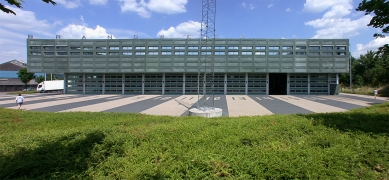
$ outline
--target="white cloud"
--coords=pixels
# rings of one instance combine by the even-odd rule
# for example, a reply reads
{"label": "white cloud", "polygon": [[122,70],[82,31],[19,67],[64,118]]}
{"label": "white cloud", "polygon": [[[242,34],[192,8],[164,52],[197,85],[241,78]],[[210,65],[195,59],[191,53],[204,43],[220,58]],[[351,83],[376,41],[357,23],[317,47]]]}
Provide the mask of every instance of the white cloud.
{"label": "white cloud", "polygon": [[246,6],[246,3],[244,2],[243,1],[242,5],[245,9]]}
{"label": "white cloud", "polygon": [[[108,34],[106,31],[106,29],[98,25],[97,25],[95,29],[90,28],[84,25],[69,24],[69,25],[61,29],[56,33],[62,37],[60,38],[69,39],[80,39],[84,36],[88,39],[106,39],[112,34]],[[112,37],[113,38],[114,38],[113,34]]]}
{"label": "white cloud", "polygon": [[66,8],[70,8],[68,9],[75,8],[76,8],[83,5],[81,4],[80,0],[55,0],[56,3],[61,5],[65,7]]}
{"label": "white cloud", "polygon": [[356,49],[352,54],[353,57],[357,58],[361,55],[366,54],[366,52],[371,50],[376,51],[377,51],[379,47],[383,46],[385,44],[389,44],[389,37],[384,37],[386,38],[378,38],[371,41],[365,45],[363,44],[358,44],[356,45]]}
{"label": "white cloud", "polygon": [[107,4],[107,0],[89,0],[89,4],[94,5],[103,5]]}
{"label": "white cloud", "polygon": [[140,0],[138,3],[137,0],[119,0],[121,7],[121,11],[124,12],[128,11],[137,13],[138,15],[142,17],[147,18],[151,17],[151,12],[155,12],[163,14],[174,14],[186,12],[186,8],[185,5],[187,4],[188,0],[150,0],[147,2],[144,0]]}
{"label": "white cloud", "polygon": [[351,4],[352,0],[306,0],[306,2],[304,5],[304,11],[317,12],[321,12],[334,6],[337,5]]}
{"label": "white cloud", "polygon": [[286,11],[287,12],[291,12],[293,10],[291,8],[287,8]]}
{"label": "white cloud", "polygon": [[274,4],[270,4],[266,7],[269,8],[270,8],[274,6]]}
{"label": "white cloud", "polygon": [[189,35],[193,38],[197,38],[201,36],[200,35],[201,23],[199,22],[191,21],[187,21],[189,22],[184,22],[175,27],[171,27],[166,30],[163,29],[157,33],[157,35],[158,37],[162,35],[166,38],[186,38],[188,34]]}

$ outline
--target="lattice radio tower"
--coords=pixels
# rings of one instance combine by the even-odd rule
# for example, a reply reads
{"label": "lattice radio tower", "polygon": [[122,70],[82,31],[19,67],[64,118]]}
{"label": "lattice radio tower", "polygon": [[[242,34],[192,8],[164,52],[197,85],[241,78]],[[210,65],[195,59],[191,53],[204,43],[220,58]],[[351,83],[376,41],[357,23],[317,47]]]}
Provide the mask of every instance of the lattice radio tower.
{"label": "lattice radio tower", "polygon": [[216,0],[202,0],[202,19],[201,26],[200,51],[199,55],[198,78],[198,100],[197,105],[199,110],[206,111],[214,109],[214,56],[213,54],[216,35],[215,23],[216,13]]}

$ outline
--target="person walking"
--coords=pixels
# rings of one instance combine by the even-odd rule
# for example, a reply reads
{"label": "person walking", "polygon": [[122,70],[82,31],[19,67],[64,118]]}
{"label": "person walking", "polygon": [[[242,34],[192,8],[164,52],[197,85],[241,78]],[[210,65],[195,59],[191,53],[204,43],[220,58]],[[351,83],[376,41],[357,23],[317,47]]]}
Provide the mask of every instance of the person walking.
{"label": "person walking", "polygon": [[378,94],[378,90],[376,88],[374,91],[375,100],[377,95]]}
{"label": "person walking", "polygon": [[24,101],[24,97],[20,94],[18,94],[18,95],[15,99],[15,100],[18,105],[18,109],[20,109]]}

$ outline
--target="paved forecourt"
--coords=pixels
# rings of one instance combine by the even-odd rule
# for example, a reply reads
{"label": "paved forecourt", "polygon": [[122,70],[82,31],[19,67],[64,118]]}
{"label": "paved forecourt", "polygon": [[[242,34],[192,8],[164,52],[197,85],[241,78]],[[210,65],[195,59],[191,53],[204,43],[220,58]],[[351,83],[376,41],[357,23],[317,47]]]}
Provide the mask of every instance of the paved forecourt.
{"label": "paved forecourt", "polygon": [[[187,116],[190,108],[197,106],[198,95],[80,95],[60,94],[44,93],[40,94],[29,94],[23,95],[26,99],[21,109],[25,110],[51,112],[66,112],[79,111],[102,112],[124,112],[141,113],[155,115]],[[371,96],[344,94],[334,96],[326,95],[214,95],[214,101],[215,107],[223,109],[223,116],[228,116],[232,117],[241,116],[265,115],[278,114],[301,114],[331,112],[343,112],[352,109],[364,107],[389,101],[389,98],[377,97],[377,99]],[[10,95],[0,94],[0,107],[18,109],[15,100],[16,95]]]}

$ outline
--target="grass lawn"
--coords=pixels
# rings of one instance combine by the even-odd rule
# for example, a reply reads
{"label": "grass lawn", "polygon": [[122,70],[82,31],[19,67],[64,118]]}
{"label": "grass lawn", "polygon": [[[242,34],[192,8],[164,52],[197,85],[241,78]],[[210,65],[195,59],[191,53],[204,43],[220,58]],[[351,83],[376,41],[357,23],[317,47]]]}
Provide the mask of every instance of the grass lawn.
{"label": "grass lawn", "polygon": [[224,117],[208,119],[197,117],[185,117],[151,116],[143,114],[75,112],[57,113],[26,111],[0,108],[0,179],[173,179],[330,179],[389,179],[389,102],[342,113],[336,113],[258,116],[252,117]]}

